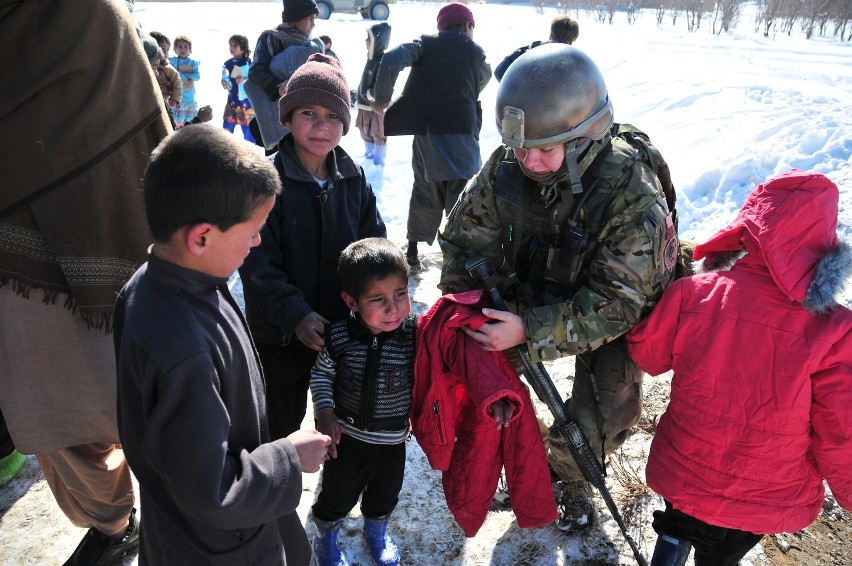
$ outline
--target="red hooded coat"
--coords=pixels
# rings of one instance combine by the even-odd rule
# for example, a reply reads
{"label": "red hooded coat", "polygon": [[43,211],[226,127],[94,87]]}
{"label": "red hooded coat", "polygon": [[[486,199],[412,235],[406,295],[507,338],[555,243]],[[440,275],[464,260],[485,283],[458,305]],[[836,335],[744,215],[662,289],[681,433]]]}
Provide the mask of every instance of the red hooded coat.
{"label": "red hooded coat", "polygon": [[847,247],[836,240],[838,189],[823,175],[794,170],[771,179],[751,192],[733,223],[696,248],[695,258],[718,264],[724,253],[744,249],[748,253],[728,270],[681,279],[669,286],[653,312],[627,335],[630,356],[651,376],[674,369],[669,406],[657,425],[646,471],[648,485],[677,509],[709,524],[762,534],[799,531],[814,521],[823,503],[825,477],[839,505],[849,509],[852,502],[852,312],[832,301],[824,301],[829,281],[844,282],[840,272],[851,263]]}
{"label": "red hooded coat", "polygon": [[[489,319],[480,312],[487,305],[481,290],[442,296],[418,321],[418,337],[411,416],[412,430],[433,469],[444,471],[442,481],[447,505],[467,537],[475,536],[485,519],[497,486],[501,467],[505,467],[512,507],[521,528],[544,526],[558,517],[542,438],[528,392],[503,352],[487,352],[460,329],[465,326],[476,330]],[[488,412],[490,405],[501,398],[515,405],[516,409],[509,426],[499,430]]]}

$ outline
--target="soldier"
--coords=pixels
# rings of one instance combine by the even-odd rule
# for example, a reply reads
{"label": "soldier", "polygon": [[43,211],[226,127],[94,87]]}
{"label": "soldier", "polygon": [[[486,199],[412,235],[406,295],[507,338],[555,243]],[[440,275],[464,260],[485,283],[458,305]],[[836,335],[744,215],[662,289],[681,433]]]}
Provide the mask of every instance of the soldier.
{"label": "soldier", "polygon": [[[567,403],[569,416],[579,424],[599,459],[620,447],[641,414],[642,372],[628,357],[622,335],[651,310],[674,275],[677,245],[676,229],[661,186],[654,172],[627,142],[611,133],[613,113],[603,76],[590,58],[577,48],[553,43],[528,51],[509,67],[497,92],[496,117],[503,142],[460,196],[438,238],[445,257],[440,285],[444,294],[464,291],[477,286],[465,270],[465,261],[474,252],[482,254],[503,278],[501,287],[512,312],[484,309],[494,322],[468,334],[489,351],[506,350],[526,342],[534,362],[576,355],[576,368],[572,394]],[[549,464],[560,479],[558,528],[569,532],[587,527],[593,515],[590,489],[558,433],[552,429],[546,440]]]}

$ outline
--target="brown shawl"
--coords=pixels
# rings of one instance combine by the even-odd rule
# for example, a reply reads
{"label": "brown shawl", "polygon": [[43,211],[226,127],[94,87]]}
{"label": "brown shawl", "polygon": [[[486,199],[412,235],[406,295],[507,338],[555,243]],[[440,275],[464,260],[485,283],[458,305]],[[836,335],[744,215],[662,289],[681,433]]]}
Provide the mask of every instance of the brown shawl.
{"label": "brown shawl", "polygon": [[65,306],[76,311],[91,327],[108,329],[116,293],[145,258],[151,240],[144,215],[142,179],[150,152],[170,130],[162,99],[125,2],[118,0],[87,2],[84,10],[76,2],[35,2],[0,0],[0,44],[9,52],[27,53],[27,57],[14,57],[7,60],[6,80],[0,82],[0,169],[4,172],[0,199],[0,285],[12,280],[18,293],[28,296],[32,288],[43,289],[45,301],[52,301],[58,292],[70,293],[72,300]]}

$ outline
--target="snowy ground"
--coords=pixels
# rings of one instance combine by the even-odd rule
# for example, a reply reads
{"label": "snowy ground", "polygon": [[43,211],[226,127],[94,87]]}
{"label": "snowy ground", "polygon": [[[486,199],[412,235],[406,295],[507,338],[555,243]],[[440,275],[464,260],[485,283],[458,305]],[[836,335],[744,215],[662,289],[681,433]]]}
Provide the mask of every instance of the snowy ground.
{"label": "snowy ground", "polygon": [[[631,122],[645,130],[669,161],[677,191],[682,236],[701,240],[733,217],[750,189],[771,175],[794,167],[824,172],[841,187],[840,231],[849,241],[852,230],[852,167],[852,44],[821,38],[805,40],[800,33],[765,38],[755,32],[749,11],[734,33],[711,36],[706,21],[698,33],[687,33],[682,17],[674,29],[668,20],[658,28],[652,13],[643,14],[632,28],[619,13],[613,26],[597,24],[587,14],[576,15],[582,29],[576,46],[588,52],[603,70],[618,121]],[[477,536],[466,540],[444,505],[439,473],[431,471],[415,441],[409,446],[405,486],[391,526],[403,551],[403,564],[492,565],[633,564],[633,556],[601,500],[597,500],[600,521],[583,535],[566,536],[551,526],[520,531],[510,510],[494,510]],[[227,55],[227,37],[244,33],[252,45],[260,32],[279,22],[281,3],[154,3],[137,1],[137,14],[144,28],[192,38],[195,58],[202,62],[197,101],[213,105],[216,125],[226,99],[219,83],[219,70]],[[70,525],[55,505],[33,457],[20,476],[0,490],[0,564],[62,564],[85,532]],[[667,379],[646,379],[644,419],[622,451],[610,463],[610,487],[637,542],[648,558],[656,536],[650,528],[650,513],[660,501],[643,489],[644,462],[656,417],[664,410],[668,394]],[[851,520],[828,501],[818,523],[801,533],[769,537],[746,558],[749,564],[850,564]],[[493,66],[516,47],[546,37],[554,10],[539,14],[529,5],[471,5],[477,23],[475,35]],[[389,140],[388,163],[383,169],[364,165],[392,239],[403,244],[411,179],[409,136]],[[369,22],[356,15],[333,14],[330,20],[318,22],[313,35],[329,34],[353,88],[357,84],[365,60],[364,39]],[[433,31],[438,4],[403,2],[391,6],[392,46]],[[435,301],[441,259],[435,244],[427,249],[426,270],[411,282],[414,311],[422,311]],[[344,525],[342,544],[353,564],[370,565],[356,509]],[[485,117],[481,141],[483,157],[499,145],[493,111],[497,85],[493,80],[482,94]],[[568,391],[573,367],[570,359],[549,366],[559,388]],[[319,475],[304,475],[305,491],[299,515],[306,519]],[[355,126],[340,144],[357,159],[364,153]],[[845,293],[845,304],[852,306],[852,292]],[[234,292],[240,294],[239,282],[234,280]]]}

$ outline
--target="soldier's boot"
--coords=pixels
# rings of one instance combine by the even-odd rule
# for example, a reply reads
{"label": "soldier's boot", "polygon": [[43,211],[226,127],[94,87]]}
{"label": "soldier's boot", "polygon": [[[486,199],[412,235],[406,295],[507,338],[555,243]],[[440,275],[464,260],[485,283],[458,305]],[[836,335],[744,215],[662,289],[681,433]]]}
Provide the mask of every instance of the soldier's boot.
{"label": "soldier's boot", "polygon": [[651,561],[649,566],[684,566],[686,562],[692,547],[689,541],[665,534],[661,533],[658,537]]}
{"label": "soldier's boot", "polygon": [[389,515],[385,515],[377,518],[370,518],[364,517],[363,535],[369,548],[373,561],[376,566],[398,566],[400,558],[398,547],[387,532]]}
{"label": "soldier's boot", "polygon": [[368,160],[374,159],[376,149],[376,145],[374,143],[365,141],[365,151],[364,158]]}
{"label": "soldier's boot", "polygon": [[385,166],[385,161],[387,149],[387,145],[381,145],[375,144],[374,149],[373,163],[378,166]]}
{"label": "soldier's boot", "polygon": [[317,561],[317,566],[349,566],[349,563],[339,546],[337,540],[342,519],[334,521],[323,521],[313,518],[317,531],[312,543],[313,551]]}
{"label": "soldier's boot", "polygon": [[561,531],[574,532],[587,528],[591,523],[594,517],[594,506],[592,500],[592,493],[590,484],[585,479],[573,482],[559,482],[558,487],[560,491],[557,501],[559,516],[557,520],[557,526]]}

